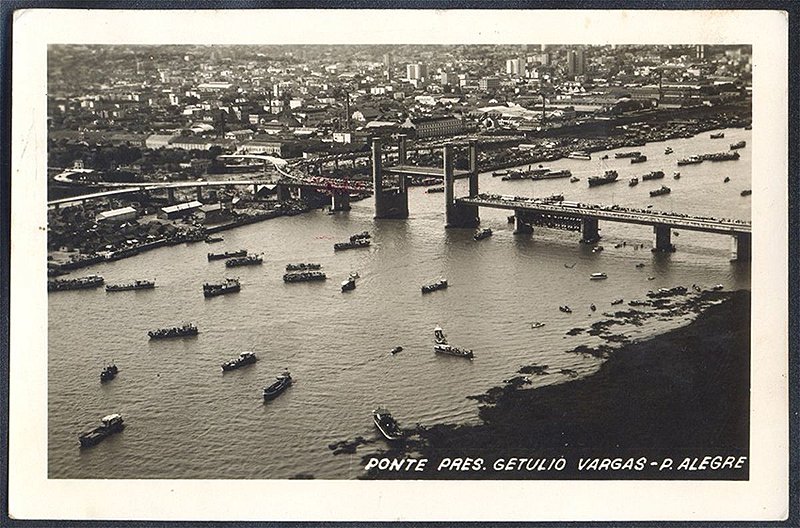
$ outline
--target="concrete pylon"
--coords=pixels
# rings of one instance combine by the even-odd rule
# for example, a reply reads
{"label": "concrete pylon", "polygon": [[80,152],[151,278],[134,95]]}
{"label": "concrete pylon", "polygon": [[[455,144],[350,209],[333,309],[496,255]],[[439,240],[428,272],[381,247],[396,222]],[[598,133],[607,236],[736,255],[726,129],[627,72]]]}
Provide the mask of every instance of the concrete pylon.
{"label": "concrete pylon", "polygon": [[595,243],[600,239],[598,223],[598,219],[594,217],[583,217],[581,224],[581,232],[582,236],[581,241],[582,243],[591,244]]}
{"label": "concrete pylon", "polygon": [[654,236],[653,251],[662,252],[671,252],[675,251],[675,247],[671,244],[671,227],[663,224],[657,224],[653,226]]}
{"label": "concrete pylon", "polygon": [[374,218],[391,219],[402,219],[408,217],[408,196],[405,181],[406,176],[401,173],[399,179],[400,183],[397,189],[387,190],[383,190],[383,175],[381,141],[380,138],[374,138],[372,144],[372,157],[373,191],[375,207],[375,211]]}
{"label": "concrete pylon", "polygon": [[751,261],[752,255],[752,235],[749,233],[739,233],[732,236],[732,243],[731,260],[734,261],[747,262]]}
{"label": "concrete pylon", "polygon": [[443,147],[443,157],[445,208],[445,225],[449,228],[458,228],[477,227],[480,223],[477,206],[457,203],[454,196],[454,170],[453,149],[452,145],[448,144]]}

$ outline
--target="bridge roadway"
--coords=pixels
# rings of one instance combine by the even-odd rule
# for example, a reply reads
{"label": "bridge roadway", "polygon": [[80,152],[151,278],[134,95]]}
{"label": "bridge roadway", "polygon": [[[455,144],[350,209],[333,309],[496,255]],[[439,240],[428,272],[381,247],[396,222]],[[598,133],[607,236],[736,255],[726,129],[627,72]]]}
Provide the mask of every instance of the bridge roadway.
{"label": "bridge roadway", "polygon": [[100,187],[111,187],[115,189],[105,191],[48,201],[48,207],[125,194],[147,191],[166,189],[197,188],[239,186],[256,186],[265,185],[274,186],[281,185],[328,191],[371,192],[370,187],[366,183],[341,180],[310,181],[285,174],[291,177],[291,181],[283,180],[274,181],[266,180],[241,180],[158,182],[137,184],[113,182],[98,182],[92,185]]}
{"label": "bridge roadway", "polygon": [[750,222],[740,223],[723,220],[711,220],[690,216],[679,216],[657,211],[647,212],[638,211],[634,212],[621,209],[612,209],[613,206],[603,208],[585,204],[574,205],[570,203],[552,202],[548,203],[537,199],[520,197],[504,198],[465,197],[456,199],[457,203],[474,206],[555,214],[581,219],[590,218],[626,223],[654,226],[662,226],[687,230],[731,235],[746,234],[751,234],[752,226]]}

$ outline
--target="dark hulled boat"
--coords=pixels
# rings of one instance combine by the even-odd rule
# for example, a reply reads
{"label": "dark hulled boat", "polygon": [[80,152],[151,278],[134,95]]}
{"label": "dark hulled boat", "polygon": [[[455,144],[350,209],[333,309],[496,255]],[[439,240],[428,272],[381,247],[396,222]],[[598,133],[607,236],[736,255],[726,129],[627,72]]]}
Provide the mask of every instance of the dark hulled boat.
{"label": "dark hulled boat", "polygon": [[446,279],[441,279],[434,283],[429,284],[421,286],[421,290],[423,294],[433,292],[439,290],[448,288],[448,283]]}
{"label": "dark hulled boat", "polygon": [[445,189],[444,188],[443,186],[433,186],[435,187],[430,187],[426,189],[426,193],[430,194],[435,193],[443,193]]}
{"label": "dark hulled boat", "polygon": [[618,175],[617,171],[613,170],[606,170],[603,176],[591,176],[588,180],[589,187],[593,187],[605,184],[613,183],[613,182],[617,181]]}
{"label": "dark hulled boat", "polygon": [[118,372],[118,367],[112,363],[103,369],[100,374],[100,378],[101,382],[109,381],[115,378]]}
{"label": "dark hulled boat", "polygon": [[303,271],[297,272],[287,273],[283,275],[283,281],[288,283],[299,282],[322,281],[327,279],[326,273],[319,271]]}
{"label": "dark hulled boat", "polygon": [[647,181],[659,179],[663,179],[665,177],[665,173],[662,171],[653,171],[651,172],[646,174],[642,176],[642,181]]}
{"label": "dark hulled boat", "polygon": [[350,236],[349,239],[352,242],[359,240],[366,240],[371,238],[371,234],[367,231],[364,231]]}
{"label": "dark hulled boat", "polygon": [[294,271],[301,271],[320,270],[323,265],[316,263],[299,263],[297,264],[287,264],[285,268],[287,272]]}
{"label": "dark hulled boat", "polygon": [[225,265],[230,268],[235,267],[247,266],[254,265],[261,265],[263,262],[263,258],[258,255],[249,255],[241,257],[236,257],[226,260]]}
{"label": "dark hulled boat", "polygon": [[734,150],[744,148],[746,145],[746,141],[743,140],[738,142],[730,144],[729,148],[731,149],[729,150]]}
{"label": "dark hulled boat", "polygon": [[115,433],[122,431],[125,426],[123,419],[120,414],[112,414],[102,418],[100,426],[84,432],[79,435],[79,440],[81,447],[87,447],[95,445],[107,437]]}
{"label": "dark hulled boat", "polygon": [[634,186],[639,184],[639,179],[636,177],[632,177],[629,182],[629,186]]}
{"label": "dark hulled boat", "polygon": [[223,371],[227,371],[234,370],[243,366],[251,364],[256,362],[257,360],[255,353],[251,352],[243,352],[236,358],[228,361],[222,364],[221,367]]}
{"label": "dark hulled boat", "polygon": [[389,411],[380,407],[373,411],[373,420],[377,428],[387,440],[394,441],[402,439],[404,436],[403,432],[399,426],[398,422],[394,419]]}
{"label": "dark hulled boat", "polygon": [[238,250],[236,251],[227,252],[221,253],[208,253],[207,255],[208,261],[221,260],[239,257],[243,257],[247,256],[247,250]]}
{"label": "dark hulled boat", "polygon": [[337,251],[368,247],[371,243],[370,240],[362,238],[357,239],[348,241],[349,242],[334,243],[334,250]]}
{"label": "dark hulled boat", "polygon": [[748,196],[752,194],[752,190],[748,189],[744,190],[742,190],[740,194],[742,196]]}
{"label": "dark hulled boat", "polygon": [[644,155],[641,155],[633,158],[631,158],[630,163],[633,164],[641,163],[646,162],[648,158]]}
{"label": "dark hulled boat", "polygon": [[354,290],[356,287],[356,282],[355,277],[351,276],[346,280],[341,283],[341,290],[342,292]]}
{"label": "dark hulled boat", "polygon": [[695,164],[699,164],[703,162],[703,158],[699,156],[689,156],[691,157],[681,159],[677,161],[677,165],[679,166]]}
{"label": "dark hulled boat", "polygon": [[473,350],[457,347],[449,344],[442,328],[438,326],[434,329],[434,352],[442,354],[466,358],[470,360],[474,358]]}
{"label": "dark hulled boat", "polygon": [[60,279],[48,280],[48,291],[60,291],[95,288],[104,284],[104,277],[95,274],[89,276],[71,279]]}
{"label": "dark hulled boat", "polygon": [[263,389],[263,397],[264,401],[268,401],[277,397],[291,385],[293,381],[290,373],[287,371],[276,377],[276,381],[274,383]]}
{"label": "dark hulled boat", "polygon": [[480,230],[473,235],[474,240],[478,241],[481,240],[491,237],[493,234],[492,230],[488,228]]}
{"label": "dark hulled boat", "polygon": [[105,286],[106,292],[115,292],[135,290],[150,289],[155,288],[155,281],[143,280],[137,280],[131,283],[115,284],[110,284]]}
{"label": "dark hulled boat", "polygon": [[180,327],[164,328],[148,332],[149,339],[159,339],[180,337],[189,336],[193,336],[198,334],[198,327],[192,323],[186,323]]}
{"label": "dark hulled boat", "polygon": [[711,139],[717,139],[724,138],[724,132],[719,132],[717,133],[711,133],[710,136]]}
{"label": "dark hulled boat", "polygon": [[242,289],[238,278],[226,278],[224,282],[220,283],[207,283],[203,284],[203,292],[205,297],[208,298],[225,294],[238,292]]}
{"label": "dark hulled boat", "polygon": [[628,152],[623,152],[615,153],[614,157],[618,159],[623,158],[635,158],[641,156],[641,152],[639,151],[632,151]]}
{"label": "dark hulled boat", "polygon": [[672,190],[670,188],[664,185],[663,184],[661,188],[650,191],[650,196],[653,197],[669,194]]}

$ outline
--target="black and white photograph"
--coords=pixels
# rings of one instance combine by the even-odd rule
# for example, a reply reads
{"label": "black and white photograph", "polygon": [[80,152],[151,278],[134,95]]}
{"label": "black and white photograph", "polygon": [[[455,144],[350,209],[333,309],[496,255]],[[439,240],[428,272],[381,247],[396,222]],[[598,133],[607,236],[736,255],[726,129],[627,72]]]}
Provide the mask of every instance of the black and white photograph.
{"label": "black and white photograph", "polygon": [[[206,519],[540,520],[569,519],[565,503],[527,512],[518,505],[498,514],[475,493],[461,515],[436,503],[479,485],[521,486],[528,493],[550,486],[549,496],[607,490],[663,485],[685,499],[704,487],[735,490],[706,512],[675,508],[677,518],[724,519],[754,505],[743,497],[756,485],[770,488],[764,520],[781,517],[780,463],[787,460],[786,432],[786,129],[784,92],[762,75],[787,75],[769,56],[783,56],[780,17],[761,16],[778,37],[758,36],[733,13],[719,12],[719,32],[703,32],[705,14],[684,13],[688,24],[664,15],[664,28],[650,32],[625,14],[576,12],[586,27],[564,25],[571,13],[322,11],[308,18],[292,12],[170,12],[88,13],[86,34],[70,25],[80,13],[67,11],[60,34],[44,37],[28,23],[36,74],[24,80],[34,99],[36,133],[14,127],[14,159],[31,158],[29,177],[14,171],[12,231],[36,236],[29,253],[12,246],[12,279],[29,281],[11,302],[31,318],[24,333],[11,331],[11,470],[26,430],[38,448],[15,461],[34,460],[36,469],[16,483],[39,477],[50,490],[89,486],[87,505],[101,480],[109,493],[142,492],[161,483],[211,510]],[[334,487],[342,498],[369,489],[362,499],[315,514],[284,504],[253,504],[242,514],[214,508],[224,495],[192,484],[212,481],[309,498]],[[574,518],[676,518],[611,510],[593,498]],[[115,519],[112,506],[76,507],[78,519]],[[516,19],[547,15],[560,29],[534,30]],[[166,518],[198,518],[167,506]],[[20,512],[31,512],[29,498],[18,501]],[[459,24],[470,17],[484,32]],[[309,24],[295,35],[289,21]],[[39,347],[32,366],[20,362]]]}

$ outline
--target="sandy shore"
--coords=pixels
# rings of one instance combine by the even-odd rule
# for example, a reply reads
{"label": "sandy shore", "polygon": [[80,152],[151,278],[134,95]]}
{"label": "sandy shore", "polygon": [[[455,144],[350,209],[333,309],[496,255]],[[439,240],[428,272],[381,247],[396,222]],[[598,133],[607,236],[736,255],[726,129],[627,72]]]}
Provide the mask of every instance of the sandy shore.
{"label": "sandy shore", "polygon": [[[518,479],[585,478],[602,479],[635,478],[716,479],[747,479],[747,463],[737,468],[696,469],[681,471],[657,471],[664,458],[674,459],[676,465],[688,458],[700,462],[704,456],[739,457],[749,454],[750,291],[705,292],[699,296],[697,301],[723,301],[704,310],[688,325],[644,341],[628,343],[608,354],[609,358],[594,375],[564,383],[526,390],[526,376],[547,375],[547,369],[535,365],[521,369],[520,376],[475,398],[484,403],[480,409],[481,425],[436,425],[415,430],[406,441],[394,445],[377,457],[429,459],[423,471],[365,471],[366,478],[449,479],[501,478]],[[646,469],[584,471],[578,469],[578,462],[592,458],[647,459]],[[498,469],[495,465],[500,458],[507,464],[509,458],[534,458],[546,461],[536,470]],[[465,471],[437,470],[443,459],[483,458],[483,463]],[[562,457],[567,462],[564,470],[541,470]],[[375,455],[363,457],[365,467]]]}

